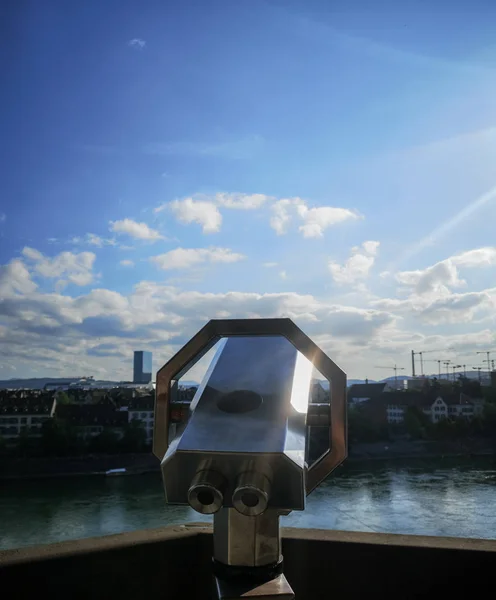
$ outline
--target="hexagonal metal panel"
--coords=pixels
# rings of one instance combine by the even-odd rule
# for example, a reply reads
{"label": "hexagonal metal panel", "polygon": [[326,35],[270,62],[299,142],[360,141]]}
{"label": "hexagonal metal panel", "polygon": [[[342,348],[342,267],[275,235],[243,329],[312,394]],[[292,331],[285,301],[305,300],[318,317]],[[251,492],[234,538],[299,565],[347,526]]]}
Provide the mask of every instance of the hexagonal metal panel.
{"label": "hexagonal metal panel", "polygon": [[313,364],[330,383],[331,396],[330,409],[330,420],[331,448],[307,470],[306,489],[307,495],[338,466],[343,462],[347,455],[346,388],[346,375],[289,317],[275,319],[212,319],[192,338],[157,372],[153,452],[162,461],[168,447],[169,411],[172,391],[171,382],[177,380],[204,356],[221,338],[236,336],[261,336],[275,335],[284,337]]}

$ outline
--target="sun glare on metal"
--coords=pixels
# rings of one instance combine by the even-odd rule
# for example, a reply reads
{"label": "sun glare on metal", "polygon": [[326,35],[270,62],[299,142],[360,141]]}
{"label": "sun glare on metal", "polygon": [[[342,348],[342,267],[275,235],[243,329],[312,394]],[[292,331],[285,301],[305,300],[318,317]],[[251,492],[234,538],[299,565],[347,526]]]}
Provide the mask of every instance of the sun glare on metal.
{"label": "sun glare on metal", "polygon": [[298,413],[306,413],[308,408],[309,392],[313,368],[312,362],[305,357],[302,353],[298,352],[295,366],[291,399],[291,404]]}

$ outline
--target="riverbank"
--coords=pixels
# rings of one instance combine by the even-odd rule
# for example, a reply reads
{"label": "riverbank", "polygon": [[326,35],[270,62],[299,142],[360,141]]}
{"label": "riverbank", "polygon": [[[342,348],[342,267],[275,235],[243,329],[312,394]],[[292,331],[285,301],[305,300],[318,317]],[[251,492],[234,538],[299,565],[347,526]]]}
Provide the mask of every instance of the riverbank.
{"label": "riverbank", "polygon": [[384,442],[349,444],[349,461],[386,460],[397,460],[418,458],[433,459],[452,457],[479,457],[496,456],[496,445],[494,440],[483,438],[478,438],[459,441],[409,440],[400,440]]}
{"label": "riverbank", "polygon": [[126,469],[126,475],[135,475],[159,470],[159,461],[153,454],[141,454],[95,455],[77,457],[48,457],[26,458],[1,458],[0,463],[0,480],[31,479],[71,477],[94,475],[105,476],[106,472],[113,469]]}
{"label": "riverbank", "polygon": [[[86,476],[105,476],[107,471],[114,469],[126,469],[125,475],[135,475],[159,471],[159,460],[150,453],[140,454],[97,455],[79,457],[5,458],[0,459],[0,480],[59,478]],[[422,440],[351,444],[346,464],[365,463],[371,461],[396,461],[417,459],[432,460],[448,458],[460,458],[465,459],[496,456],[494,440],[478,439],[463,442],[429,441]]]}

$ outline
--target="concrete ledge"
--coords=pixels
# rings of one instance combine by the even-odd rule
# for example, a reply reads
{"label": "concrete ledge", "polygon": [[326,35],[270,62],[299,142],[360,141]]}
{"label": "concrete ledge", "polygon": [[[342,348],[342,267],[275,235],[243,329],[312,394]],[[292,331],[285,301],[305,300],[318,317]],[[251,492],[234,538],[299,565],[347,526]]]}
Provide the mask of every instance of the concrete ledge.
{"label": "concrete ledge", "polygon": [[[339,597],[363,599],[368,596],[403,598],[473,597],[487,593],[496,564],[496,541],[486,540],[283,528],[283,547],[286,577],[296,593],[297,600]],[[179,599],[210,598],[211,580],[212,530],[210,525],[195,523],[10,550],[0,551],[0,576],[4,589],[16,590],[15,598],[33,598],[43,593],[53,599],[82,598],[127,599],[162,597]]]}
{"label": "concrete ledge", "polygon": [[199,533],[212,534],[212,528],[208,524],[190,523],[190,524],[170,526],[154,529],[140,530],[105,536],[92,537],[33,546],[28,546],[14,549],[0,550],[0,567],[15,564],[53,559],[70,557],[90,553],[110,551],[149,544],[170,542],[174,540],[196,537]]}
{"label": "concrete ledge", "polygon": [[[190,523],[182,525],[176,525],[153,529],[128,532],[106,536],[86,538],[59,542],[50,544],[25,547],[0,551],[0,566],[57,558],[61,558],[89,553],[109,551],[156,543],[165,543],[176,540],[194,537],[200,535],[211,536],[213,532],[212,525],[207,523]],[[396,534],[291,528],[282,528],[282,539],[355,544],[363,544],[377,546],[388,546],[490,552],[496,553],[496,540],[426,536],[419,536]]]}
{"label": "concrete ledge", "polygon": [[486,540],[471,538],[443,537],[435,536],[423,536],[399,534],[361,532],[354,532],[316,529],[282,528],[283,538],[314,541],[363,544],[421,548],[461,550],[472,550],[488,552],[496,552],[496,540]]}

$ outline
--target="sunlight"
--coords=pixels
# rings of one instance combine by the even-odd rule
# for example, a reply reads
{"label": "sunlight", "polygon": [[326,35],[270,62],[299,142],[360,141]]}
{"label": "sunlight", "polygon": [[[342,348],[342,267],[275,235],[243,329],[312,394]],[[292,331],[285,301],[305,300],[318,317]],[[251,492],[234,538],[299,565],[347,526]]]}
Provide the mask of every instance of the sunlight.
{"label": "sunlight", "polygon": [[300,351],[297,354],[291,397],[291,404],[298,413],[306,413],[308,405],[310,387],[313,365]]}
{"label": "sunlight", "polygon": [[391,266],[389,270],[394,270],[398,268],[399,264],[414,257],[424,249],[429,246],[439,241],[467,218],[487,204],[496,199],[496,185],[488,191],[466,206],[456,214],[438,227],[407,250],[395,265]]}

